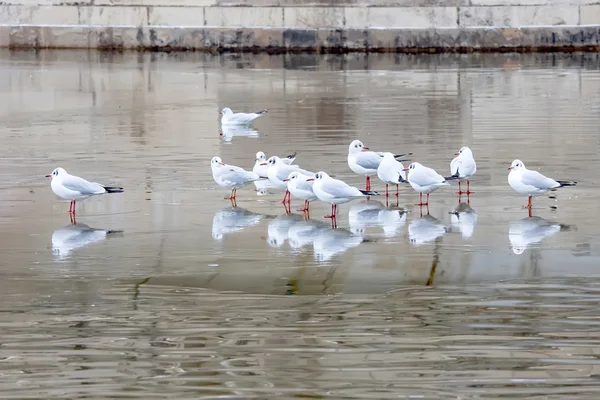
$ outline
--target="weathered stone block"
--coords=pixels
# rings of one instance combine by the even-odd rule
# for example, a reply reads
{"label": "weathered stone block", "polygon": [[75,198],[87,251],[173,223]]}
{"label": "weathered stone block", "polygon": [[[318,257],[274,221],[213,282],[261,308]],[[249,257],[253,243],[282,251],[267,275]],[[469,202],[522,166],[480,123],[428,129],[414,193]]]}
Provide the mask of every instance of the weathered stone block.
{"label": "weathered stone block", "polygon": [[272,27],[279,28],[283,26],[283,9],[278,7],[205,7],[204,9],[206,26],[221,27]]}
{"label": "weathered stone block", "polygon": [[147,17],[148,13],[146,7],[116,7],[94,6],[81,6],[79,9],[79,23],[83,25],[121,26],[140,26],[147,25],[148,21]]}
{"label": "weathered stone block", "polygon": [[304,7],[288,7],[284,9],[282,8],[284,17],[283,21],[286,28],[342,28],[344,25],[344,8],[340,8],[324,7],[320,8]]}
{"label": "weathered stone block", "polygon": [[74,25],[78,24],[78,12],[76,6],[29,6],[7,5],[0,5],[0,24],[18,24],[41,25]]}
{"label": "weathered stone block", "polygon": [[545,26],[550,25],[577,25],[579,22],[579,12],[577,7],[573,6],[556,7],[518,6],[510,6],[508,7],[461,7],[459,10],[459,22],[461,27],[477,27],[481,26],[500,27],[516,27],[541,25]]}
{"label": "weathered stone block", "polygon": [[600,25],[600,5],[589,5],[585,6],[580,6],[580,25]]}
{"label": "weathered stone block", "polygon": [[204,7],[149,7],[149,25],[154,26],[196,26],[201,27],[205,25],[204,14]]}
{"label": "weathered stone block", "polygon": [[426,29],[431,28],[451,28],[457,26],[457,7],[396,7],[392,8],[380,7],[370,7],[366,9],[354,8],[345,8],[346,24],[346,28],[422,28]]}
{"label": "weathered stone block", "polygon": [[318,36],[317,30],[313,29],[285,29],[282,33],[284,47],[288,49],[314,49],[319,47]]}
{"label": "weathered stone block", "polygon": [[[217,4],[216,0],[94,0],[93,5],[120,6],[157,6],[180,7],[198,7],[213,6]],[[26,0],[29,1],[48,1],[46,0]],[[13,1],[21,1],[19,0],[10,0]],[[66,0],[69,1],[77,1],[75,0]],[[52,0],[56,2],[60,0]]]}

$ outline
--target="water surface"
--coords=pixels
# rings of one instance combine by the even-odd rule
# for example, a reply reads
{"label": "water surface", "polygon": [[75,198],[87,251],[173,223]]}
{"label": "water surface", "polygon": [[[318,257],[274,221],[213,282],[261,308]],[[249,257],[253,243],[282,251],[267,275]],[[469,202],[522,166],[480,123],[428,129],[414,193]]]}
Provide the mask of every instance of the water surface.
{"label": "water surface", "polygon": [[[452,399],[460,398],[597,399],[598,306],[600,285],[598,246],[600,80],[599,55],[407,55],[289,56],[6,51],[0,53],[1,89],[0,225],[1,372],[0,396],[7,398],[339,398],[372,399],[403,398]],[[296,211],[287,216],[280,202],[284,193],[250,187],[238,191],[237,207],[232,207],[212,179],[208,160],[216,154],[228,163],[251,168],[256,151],[279,155],[298,151],[297,163],[308,170],[322,170],[361,187],[365,180],[351,172],[346,163],[347,145],[357,137],[372,149],[415,153],[411,158],[448,175],[450,159],[461,146],[470,145],[479,164],[470,199],[458,199],[455,186],[433,193],[429,210],[413,206],[419,196],[408,187],[401,188],[399,199],[372,198],[339,206],[338,230],[323,218],[330,207],[314,202],[309,221]],[[55,198],[44,176],[58,166],[88,179],[125,187],[125,193],[80,202],[75,226],[68,220],[68,203]],[[551,177],[578,180],[579,186],[536,198],[532,218],[520,207],[527,202],[507,185],[507,168],[516,157]],[[242,111],[270,110],[250,128],[220,129],[218,112],[224,105]],[[384,190],[375,177],[374,189]]]}

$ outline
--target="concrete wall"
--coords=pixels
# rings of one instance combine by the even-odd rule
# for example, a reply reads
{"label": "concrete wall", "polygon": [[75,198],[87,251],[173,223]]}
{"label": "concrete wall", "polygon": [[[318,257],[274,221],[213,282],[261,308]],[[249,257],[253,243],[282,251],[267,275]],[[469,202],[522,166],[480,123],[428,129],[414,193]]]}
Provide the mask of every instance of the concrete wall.
{"label": "concrete wall", "polygon": [[600,0],[312,0],[65,0],[5,0],[0,6],[0,46],[37,48],[52,47],[121,49],[125,48],[206,50],[215,51],[268,51],[273,52],[296,51],[446,51],[543,49],[550,50],[598,50],[600,45]]}

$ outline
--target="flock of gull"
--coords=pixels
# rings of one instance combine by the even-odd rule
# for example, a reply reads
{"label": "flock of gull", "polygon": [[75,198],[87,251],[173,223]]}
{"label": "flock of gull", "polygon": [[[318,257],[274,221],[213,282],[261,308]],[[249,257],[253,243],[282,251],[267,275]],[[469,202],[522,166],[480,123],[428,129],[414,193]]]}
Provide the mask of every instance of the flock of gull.
{"label": "flock of gull", "polygon": [[[458,181],[459,188],[457,194],[471,196],[470,181],[477,171],[476,162],[470,147],[462,147],[455,155],[450,164],[450,175],[445,177],[434,170],[417,162],[412,162],[405,168],[400,159],[413,153],[399,154],[371,151],[359,140],[354,140],[349,144],[347,159],[348,167],[355,173],[366,177],[366,185],[364,190],[352,186],[341,180],[333,178],[325,171],[312,172],[295,165],[296,153],[285,157],[272,156],[268,159],[262,151],[257,153],[252,171],[224,163],[221,158],[216,156],[211,159],[212,178],[219,186],[231,190],[231,195],[225,198],[236,204],[236,194],[237,190],[253,182],[268,180],[270,187],[285,189],[285,194],[282,201],[288,213],[291,197],[304,201],[304,207],[298,210],[308,213],[311,201],[318,200],[331,205],[331,214],[324,217],[335,220],[337,213],[337,205],[356,199],[381,195],[377,192],[371,190],[371,176],[375,175],[386,185],[385,196],[389,198],[389,185],[396,185],[396,197],[400,184],[409,184],[419,195],[418,206],[428,206],[430,194],[442,187],[448,186],[450,181]],[[533,197],[564,186],[574,186],[577,182],[556,180],[547,177],[536,171],[527,169],[522,161],[514,160],[509,168],[508,183],[517,193],[528,196],[528,204],[523,207],[531,210]],[[222,110],[222,125],[248,124],[265,114],[266,110],[255,113],[233,113],[228,107]],[[466,191],[462,191],[461,181],[466,181]],[[426,200],[422,201],[425,193]]]}

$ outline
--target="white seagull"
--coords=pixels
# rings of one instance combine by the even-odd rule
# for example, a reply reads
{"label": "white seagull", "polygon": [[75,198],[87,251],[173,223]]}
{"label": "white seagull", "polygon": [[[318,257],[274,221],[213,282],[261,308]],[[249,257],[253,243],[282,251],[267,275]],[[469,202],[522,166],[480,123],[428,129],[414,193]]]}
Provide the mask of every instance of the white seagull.
{"label": "white seagull", "polygon": [[449,230],[437,219],[428,215],[419,218],[411,222],[408,227],[408,232],[410,243],[415,246],[419,246],[426,243],[434,241],[445,234]]}
{"label": "white seagull", "polygon": [[337,205],[351,201],[351,200],[368,196],[373,196],[380,195],[376,192],[372,191],[365,191],[349,185],[343,181],[332,178],[326,173],[320,170],[313,178],[309,178],[308,180],[314,180],[313,191],[319,200],[332,204],[332,214],[324,218],[336,218]]}
{"label": "white seagull", "polygon": [[268,111],[265,109],[255,113],[234,113],[230,108],[226,107],[219,113],[222,115],[221,120],[222,125],[247,125],[263,115]]}
{"label": "white seagull", "polygon": [[510,222],[509,233],[509,239],[513,252],[518,255],[522,254],[525,250],[533,245],[538,244],[545,238],[555,234],[561,231],[567,231],[571,229],[571,226],[551,222],[538,217],[531,217],[516,221]]}
{"label": "white seagull", "polygon": [[[468,195],[473,194],[470,190],[470,178],[477,172],[476,163],[473,157],[473,154],[470,148],[465,146],[460,149],[458,153],[455,153],[456,157],[451,161],[450,166],[451,179],[458,179],[459,187],[458,195],[465,193]],[[461,180],[467,179],[467,191],[462,193],[461,186]]]}
{"label": "white seagull", "polygon": [[[370,182],[370,176],[377,174],[377,170],[384,157],[384,153],[379,152],[367,151],[369,147],[365,147],[360,140],[354,140],[349,146],[347,161],[351,170],[357,174],[366,176],[366,190],[370,190],[371,187]],[[406,155],[410,155],[413,153],[406,153],[408,154],[394,155],[395,158],[399,158]]]}
{"label": "white seagull", "polygon": [[450,212],[451,216],[451,224],[453,228],[460,232],[463,239],[469,239],[473,234],[475,226],[477,222],[477,215],[475,211],[466,203],[460,203],[454,211]]}
{"label": "white seagull", "polygon": [[284,179],[284,182],[287,182],[287,189],[290,194],[296,198],[304,200],[304,208],[296,211],[301,211],[308,212],[309,208],[310,202],[316,200],[317,198],[313,191],[314,179],[309,181],[308,179],[315,177],[312,175],[305,175],[298,171],[295,171],[289,174],[288,178]]}
{"label": "white seagull", "polygon": [[218,185],[231,190],[231,195],[225,199],[235,200],[236,196],[236,190],[250,183],[261,179],[258,175],[253,172],[245,170],[239,167],[225,164],[222,161],[220,157],[215,156],[211,160],[211,166],[213,178]]}
{"label": "white seagull", "polygon": [[236,207],[227,207],[216,212],[213,218],[212,225],[212,236],[216,241],[221,241],[225,235],[232,233],[243,231],[246,228],[257,225],[265,215],[254,213],[242,208]]}
{"label": "white seagull", "polygon": [[76,201],[80,200],[84,200],[92,196],[109,193],[119,193],[123,192],[123,188],[119,187],[110,187],[97,183],[88,181],[82,178],[69,174],[65,169],[58,167],[50,174],[46,175],[47,178],[52,178],[51,185],[52,191],[60,198],[71,201],[69,212],[71,214],[76,214]]}
{"label": "white seagull", "polygon": [[[264,152],[260,151],[256,153],[255,164],[253,168],[253,172],[264,178],[268,178],[268,169],[267,158]],[[282,162],[288,165],[292,164],[296,157],[296,152],[287,156],[281,158]]]}
{"label": "white seagull", "polygon": [[[431,168],[426,167],[417,162],[413,162],[404,170],[409,172],[408,173],[407,179],[414,190],[420,193],[420,200],[418,204],[419,206],[428,205],[429,201],[429,194],[443,186],[449,186],[444,177]],[[427,202],[423,204],[422,197],[423,192],[427,194]]]}
{"label": "white seagull", "polygon": [[578,182],[556,180],[547,177],[536,171],[528,170],[525,166],[523,162],[517,159],[513,161],[509,168],[508,181],[509,185],[518,193],[524,195],[528,195],[528,205],[523,207],[531,210],[532,206],[532,197],[545,193],[550,190],[566,186],[575,186]]}
{"label": "white seagull", "polygon": [[268,169],[267,174],[269,180],[274,187],[285,188],[286,190],[282,203],[290,202],[290,193],[287,188],[287,182],[283,180],[287,179],[292,172],[299,172],[305,175],[311,176],[315,175],[312,172],[301,169],[298,165],[289,165],[283,162],[282,159],[277,156],[272,156],[267,160]]}
{"label": "white seagull", "polygon": [[402,163],[396,160],[394,154],[389,152],[385,152],[382,160],[377,170],[377,175],[381,181],[383,181],[386,185],[386,198],[388,195],[388,184],[395,184],[397,188],[396,195],[397,197],[399,195],[398,190],[398,185],[401,183],[407,183],[406,178],[406,172],[404,171],[404,167]]}

